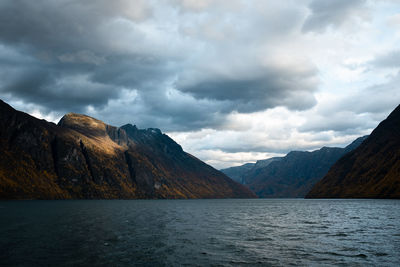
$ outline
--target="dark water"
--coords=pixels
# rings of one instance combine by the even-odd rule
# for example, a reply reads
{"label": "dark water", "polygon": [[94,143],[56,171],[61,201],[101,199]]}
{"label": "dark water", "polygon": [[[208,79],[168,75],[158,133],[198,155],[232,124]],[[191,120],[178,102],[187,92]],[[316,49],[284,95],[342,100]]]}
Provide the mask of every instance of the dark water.
{"label": "dark water", "polygon": [[0,201],[0,266],[211,266],[281,266],[340,265],[363,266],[400,266],[400,200],[305,200],[297,199],[259,200],[178,200],[50,201]]}

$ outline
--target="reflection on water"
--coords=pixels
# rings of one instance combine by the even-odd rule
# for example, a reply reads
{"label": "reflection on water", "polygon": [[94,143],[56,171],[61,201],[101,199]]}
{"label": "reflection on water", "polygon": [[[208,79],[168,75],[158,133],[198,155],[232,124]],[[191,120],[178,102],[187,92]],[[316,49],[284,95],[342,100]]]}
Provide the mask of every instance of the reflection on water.
{"label": "reflection on water", "polygon": [[117,200],[57,201],[0,201],[0,266],[134,266],[219,265],[223,266],[244,265],[252,266],[257,265],[337,265],[346,264],[358,266],[375,265],[400,265],[400,200],[322,200],[278,199],[230,200]]}

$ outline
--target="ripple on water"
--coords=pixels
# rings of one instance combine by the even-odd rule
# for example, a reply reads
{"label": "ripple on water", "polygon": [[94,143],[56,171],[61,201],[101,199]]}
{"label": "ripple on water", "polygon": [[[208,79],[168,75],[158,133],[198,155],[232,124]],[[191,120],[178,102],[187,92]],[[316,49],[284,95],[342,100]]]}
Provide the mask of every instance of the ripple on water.
{"label": "ripple on water", "polygon": [[1,203],[0,224],[0,265],[33,266],[72,266],[76,265],[113,266],[247,266],[271,266],[348,265],[363,266],[367,265],[388,266],[397,266],[400,261],[400,223],[400,200],[322,200],[278,199],[272,200],[258,199],[256,200],[215,200],[111,201],[13,201]]}

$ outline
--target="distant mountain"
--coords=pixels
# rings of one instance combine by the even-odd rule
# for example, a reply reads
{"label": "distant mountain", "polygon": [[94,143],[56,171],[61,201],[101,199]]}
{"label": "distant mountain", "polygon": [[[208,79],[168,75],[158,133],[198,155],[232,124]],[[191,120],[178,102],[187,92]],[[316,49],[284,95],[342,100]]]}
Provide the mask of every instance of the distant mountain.
{"label": "distant mountain", "polygon": [[[317,182],[327,173],[330,168],[340,157],[356,148],[359,145],[368,137],[364,136],[357,139],[345,148],[329,147],[324,147],[318,150],[310,152],[300,151],[293,151],[289,153],[284,157],[278,157],[260,161],[255,164],[249,169],[245,170],[242,166],[233,167],[243,172],[236,171],[241,174],[241,182],[247,186],[260,197],[267,198],[299,198],[304,197],[311,188]],[[230,169],[221,170],[229,176]]]}
{"label": "distant mountain", "polygon": [[378,126],[371,134],[358,148],[342,157],[329,171],[325,177],[313,187],[311,191],[307,194],[306,198],[400,198],[400,104],[388,117],[387,119],[381,122]]}
{"label": "distant mountain", "polygon": [[153,128],[141,130],[130,124],[117,128],[85,115],[71,113],[64,116],[57,125],[33,117],[25,113],[17,111],[0,100],[0,167],[0,199],[45,199],[94,198],[99,199],[122,198],[130,199],[139,198],[246,198],[256,197],[250,190],[230,179],[222,173],[182,150],[181,146],[159,130]]}
{"label": "distant mountain", "polygon": [[281,157],[275,157],[263,160],[259,160],[255,163],[247,163],[243,165],[222,169],[220,170],[229,177],[238,182],[242,184],[246,184],[246,177],[251,176],[255,175],[254,174],[252,175],[249,173],[253,173],[262,168],[268,166],[271,162],[276,161],[281,159]]}
{"label": "distant mountain", "polygon": [[219,170],[235,181],[240,183],[243,184],[244,184],[244,177],[248,171],[249,172],[255,165],[255,163],[246,163],[246,164],[239,166],[231,167],[224,169]]}

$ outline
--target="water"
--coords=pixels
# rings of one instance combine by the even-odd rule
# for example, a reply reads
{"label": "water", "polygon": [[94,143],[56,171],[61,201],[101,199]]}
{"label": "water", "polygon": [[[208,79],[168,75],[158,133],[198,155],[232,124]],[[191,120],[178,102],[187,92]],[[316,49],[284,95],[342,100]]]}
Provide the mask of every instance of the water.
{"label": "water", "polygon": [[308,266],[312,265],[391,266],[400,266],[400,200],[323,200],[277,199],[229,200],[122,200],[62,201],[0,201],[0,266],[242,266]]}

